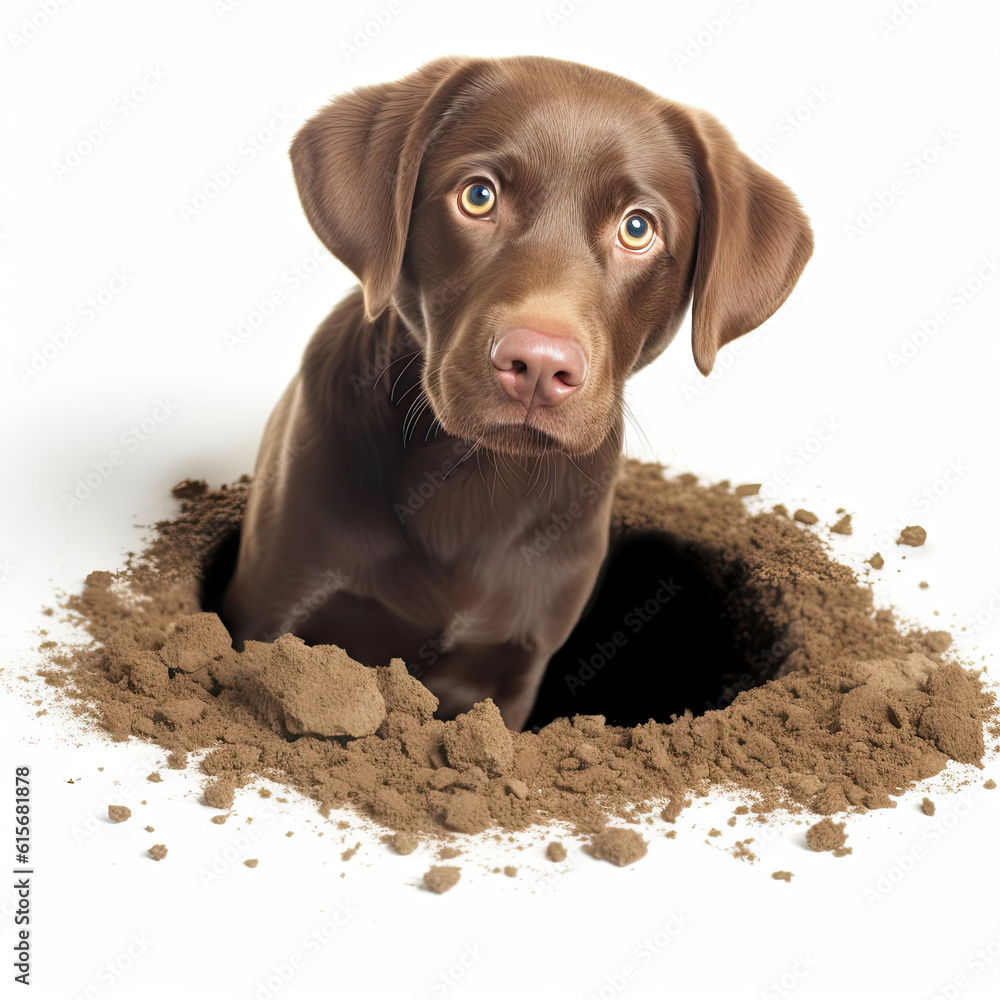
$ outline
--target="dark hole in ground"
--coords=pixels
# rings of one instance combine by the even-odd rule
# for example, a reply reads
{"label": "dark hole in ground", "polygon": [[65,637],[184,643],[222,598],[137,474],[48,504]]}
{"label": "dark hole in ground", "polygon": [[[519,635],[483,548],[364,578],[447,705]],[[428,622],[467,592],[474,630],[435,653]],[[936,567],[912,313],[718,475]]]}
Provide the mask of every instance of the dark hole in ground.
{"label": "dark hole in ground", "polygon": [[200,604],[203,610],[219,613],[223,595],[235,569],[240,543],[240,532],[238,528],[229,535],[210,553],[206,563],[200,596]]}
{"label": "dark hole in ground", "polygon": [[610,724],[632,726],[653,719],[664,722],[689,708],[695,715],[729,705],[738,692],[763,683],[778,667],[764,655],[778,639],[763,620],[740,621],[746,591],[742,569],[666,534],[649,533],[631,536],[613,548],[588,609],[565,644],[551,660],[527,728],[539,727],[559,717],[586,714],[604,715]]}
{"label": "dark hole in ground", "polygon": [[[780,664],[763,653],[782,645],[763,617],[747,620],[747,586],[741,568],[666,534],[650,533],[630,536],[614,546],[589,605],[573,633],[551,661],[526,728],[541,727],[556,718],[581,714],[604,715],[609,724],[631,726],[653,719],[664,722],[689,708],[695,715],[728,706],[740,691],[759,685],[773,675]],[[200,596],[203,609],[216,612],[235,566],[239,545],[238,529],[216,548],[209,559]]]}

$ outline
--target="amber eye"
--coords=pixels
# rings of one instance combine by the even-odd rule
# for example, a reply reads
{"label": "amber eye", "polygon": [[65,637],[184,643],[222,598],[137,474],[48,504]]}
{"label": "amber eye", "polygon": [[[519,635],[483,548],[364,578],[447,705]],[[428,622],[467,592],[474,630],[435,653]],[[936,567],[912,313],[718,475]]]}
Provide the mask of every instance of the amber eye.
{"label": "amber eye", "polygon": [[636,213],[631,213],[623,219],[617,234],[619,244],[629,251],[640,252],[647,250],[652,244],[655,232],[652,222],[646,216]]}
{"label": "amber eye", "polygon": [[462,190],[459,201],[461,209],[468,215],[475,217],[482,217],[488,214],[494,206],[496,201],[496,194],[491,185],[478,181],[468,185]]}

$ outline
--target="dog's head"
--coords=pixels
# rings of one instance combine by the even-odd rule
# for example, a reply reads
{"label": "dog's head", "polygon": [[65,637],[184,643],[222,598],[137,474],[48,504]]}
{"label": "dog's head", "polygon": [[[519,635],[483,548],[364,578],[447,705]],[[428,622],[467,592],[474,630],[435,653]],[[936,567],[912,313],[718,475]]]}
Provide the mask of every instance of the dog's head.
{"label": "dog's head", "polygon": [[338,98],[303,126],[290,151],[305,214],[324,243],[361,281],[369,319],[393,304],[424,348],[423,386],[445,432],[514,455],[537,454],[554,448],[575,456],[593,452],[620,422],[623,382],[666,348],[692,303],[692,353],[701,373],[710,373],[718,348],[763,323],[787,298],[812,251],[812,231],[791,190],[737,149],[730,134],[710,115],[663,99],[628,80],[580,65],[545,58],[441,59],[394,83],[365,87]]}

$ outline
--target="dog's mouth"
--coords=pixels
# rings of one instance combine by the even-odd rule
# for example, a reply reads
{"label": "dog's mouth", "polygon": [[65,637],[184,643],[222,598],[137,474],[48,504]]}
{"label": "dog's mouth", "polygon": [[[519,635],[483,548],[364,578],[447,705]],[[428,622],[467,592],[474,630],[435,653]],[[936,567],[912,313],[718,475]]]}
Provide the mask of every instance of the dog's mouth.
{"label": "dog's mouth", "polygon": [[540,456],[554,452],[567,450],[563,443],[554,436],[525,421],[521,422],[509,421],[494,421],[485,425],[478,437],[480,444],[492,451],[516,457],[531,457]]}

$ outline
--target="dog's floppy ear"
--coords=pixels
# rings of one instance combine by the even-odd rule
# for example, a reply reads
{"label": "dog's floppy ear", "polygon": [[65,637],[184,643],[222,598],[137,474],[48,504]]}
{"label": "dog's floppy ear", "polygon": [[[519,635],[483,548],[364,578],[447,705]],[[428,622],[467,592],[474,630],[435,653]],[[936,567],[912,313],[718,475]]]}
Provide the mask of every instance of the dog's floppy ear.
{"label": "dog's floppy ear", "polygon": [[791,292],[811,254],[814,246],[810,224],[794,194],[787,186],[740,151],[731,135],[714,117],[700,110],[673,105],[668,111],[671,124],[685,135],[695,165],[700,199],[700,224],[693,281],[692,344],[695,363],[703,375],[710,374],[719,348],[760,325],[777,310]]}
{"label": "dog's floppy ear", "polygon": [[304,124],[295,137],[290,152],[294,175],[306,217],[326,247],[357,276],[363,289],[367,318],[372,321],[388,307],[401,269],[414,192],[422,158],[434,128],[455,92],[467,77],[472,61],[442,57],[395,82],[359,88],[339,97]]}

